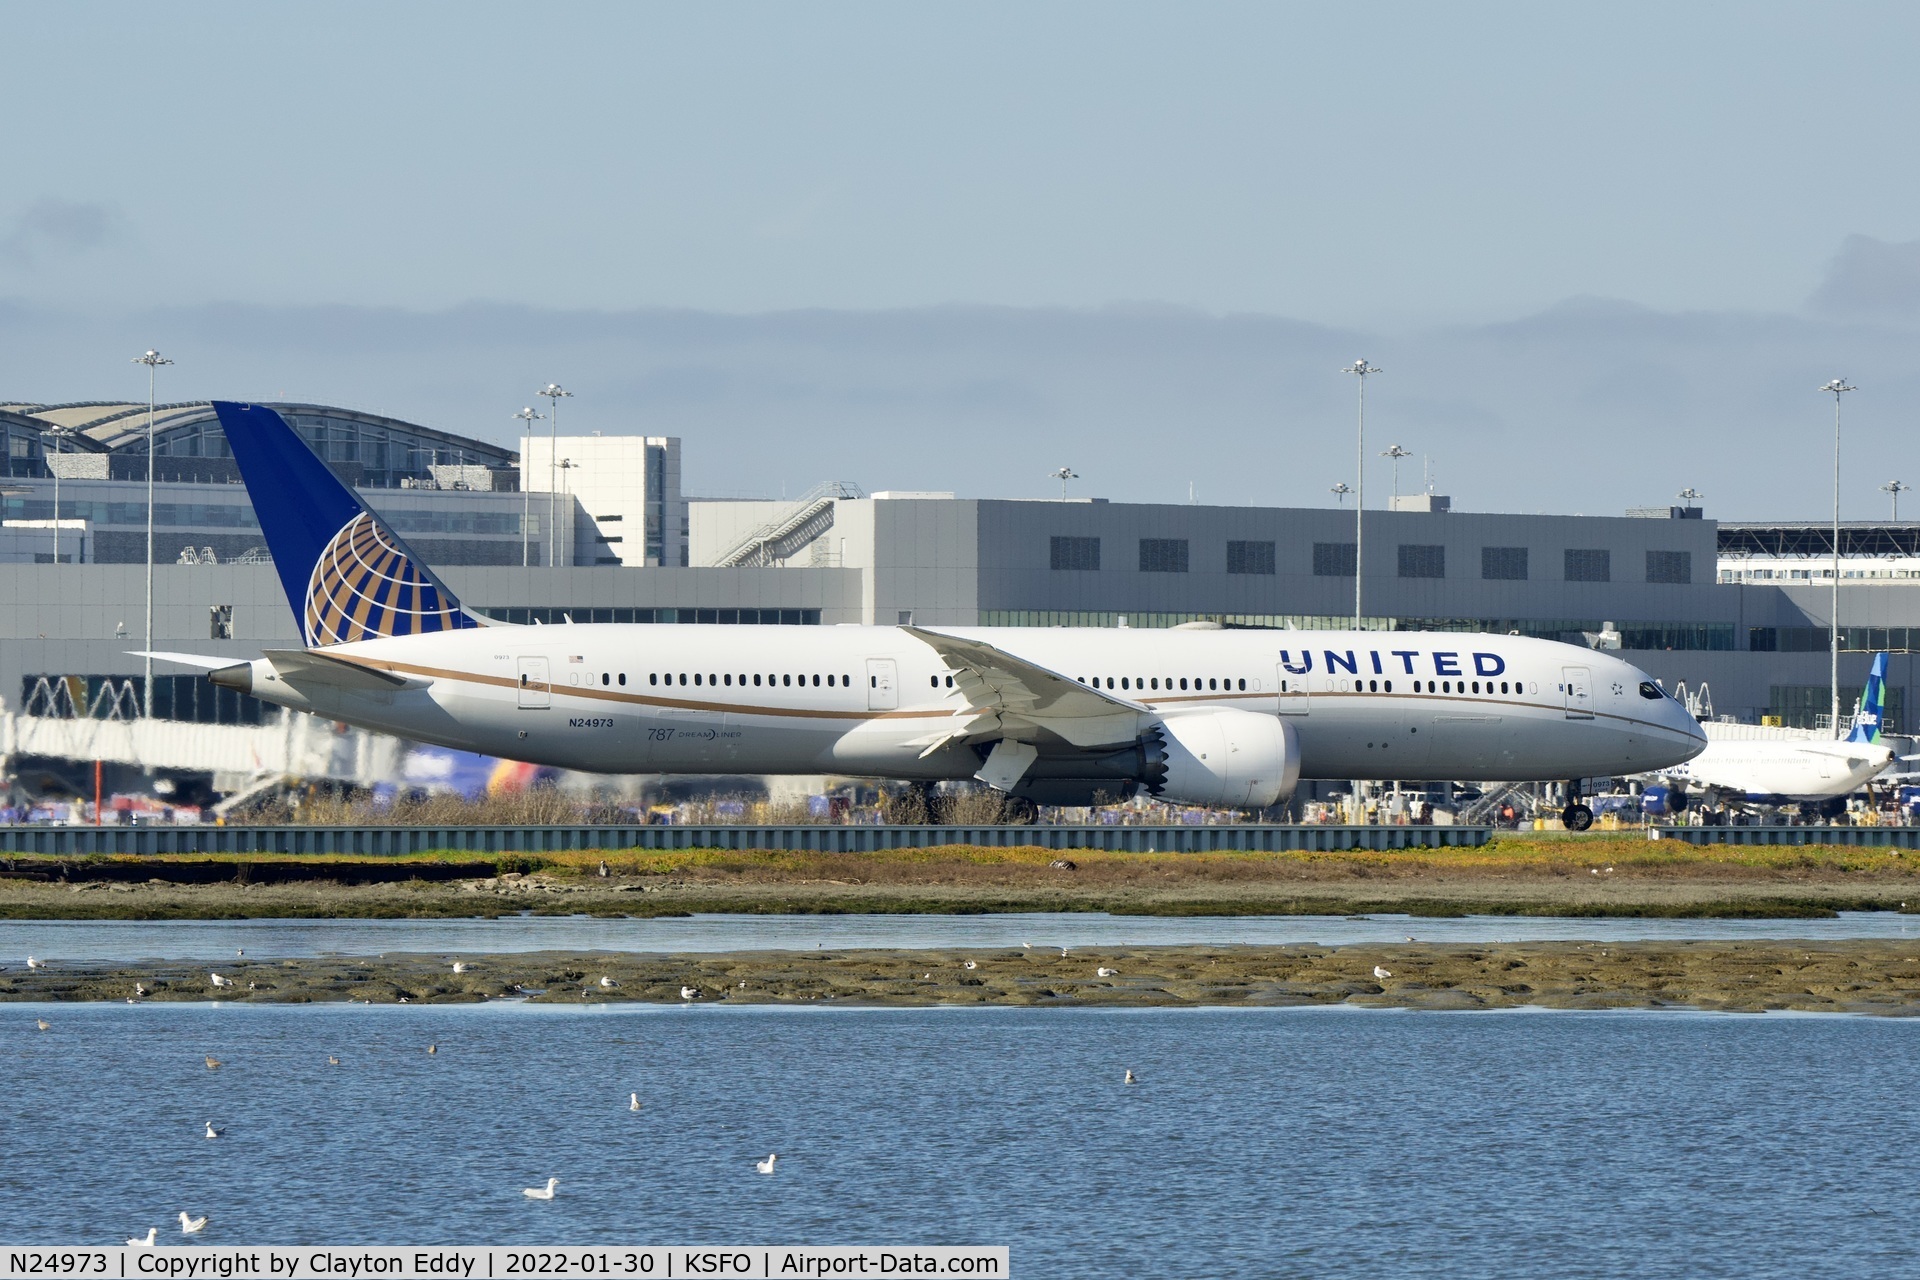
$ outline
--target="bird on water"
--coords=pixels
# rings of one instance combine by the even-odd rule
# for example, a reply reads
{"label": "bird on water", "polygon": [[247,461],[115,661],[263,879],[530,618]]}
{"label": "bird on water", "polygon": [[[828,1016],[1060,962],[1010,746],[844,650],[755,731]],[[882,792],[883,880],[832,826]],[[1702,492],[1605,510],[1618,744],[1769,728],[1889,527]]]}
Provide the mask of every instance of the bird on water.
{"label": "bird on water", "polygon": [[205,1123],[205,1137],[210,1140],[217,1139],[224,1135],[226,1128],[215,1128],[209,1121]]}
{"label": "bird on water", "polygon": [[549,1201],[553,1200],[558,1179],[550,1176],[544,1188],[523,1187],[523,1195],[529,1199]]}
{"label": "bird on water", "polygon": [[777,1156],[771,1153],[765,1160],[756,1162],[756,1169],[759,1173],[769,1175],[773,1174]]}
{"label": "bird on water", "polygon": [[142,1248],[152,1248],[156,1246],[157,1228],[150,1227],[145,1238],[128,1238],[126,1242],[127,1247]]}
{"label": "bird on water", "polygon": [[1129,1084],[1133,1084],[1138,1081],[1130,1068],[1125,1071],[1124,1083]]}
{"label": "bird on water", "polygon": [[641,1105],[636,1092],[630,1093],[630,1103],[629,1110],[636,1112],[642,1110]]}
{"label": "bird on water", "polygon": [[187,1212],[183,1211],[178,1214],[183,1234],[195,1234],[199,1232],[207,1225],[209,1219],[206,1215],[193,1219]]}
{"label": "bird on water", "polygon": [[427,1048],[426,1052],[430,1055],[434,1055],[437,1054],[437,1043],[431,1043]]}
{"label": "bird on water", "polygon": [[206,1055],[204,1060],[207,1068],[210,1070],[216,1069],[224,1065],[223,1060],[218,1059],[210,1055]]}
{"label": "bird on water", "polygon": [[340,1059],[336,1056],[330,1054],[327,1060],[329,1065],[340,1065]]}
{"label": "bird on water", "polygon": [[43,1018],[36,1020],[37,1029],[43,1032],[50,1030],[51,1024]]}

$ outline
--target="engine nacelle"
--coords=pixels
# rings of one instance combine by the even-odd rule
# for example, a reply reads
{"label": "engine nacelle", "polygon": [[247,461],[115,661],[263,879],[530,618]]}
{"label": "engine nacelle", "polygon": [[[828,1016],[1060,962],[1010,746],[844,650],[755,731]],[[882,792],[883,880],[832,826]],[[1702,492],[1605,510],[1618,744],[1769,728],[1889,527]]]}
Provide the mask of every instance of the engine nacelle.
{"label": "engine nacelle", "polygon": [[1241,710],[1221,709],[1169,716],[1157,726],[1164,753],[1163,775],[1150,781],[1146,790],[1160,800],[1237,808],[1267,808],[1293,792],[1298,782],[1301,758],[1295,727],[1277,717]]}

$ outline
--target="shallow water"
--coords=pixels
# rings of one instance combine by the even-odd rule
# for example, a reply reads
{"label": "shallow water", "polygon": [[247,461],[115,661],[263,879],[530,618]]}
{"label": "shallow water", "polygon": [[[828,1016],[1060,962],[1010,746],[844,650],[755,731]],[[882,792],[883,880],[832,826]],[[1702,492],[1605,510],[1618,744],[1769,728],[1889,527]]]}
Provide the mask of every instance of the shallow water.
{"label": "shallow water", "polygon": [[[1404,1014],[1342,1010],[809,1010],[762,1008],[35,1005],[0,1012],[0,1052],[9,1088],[0,1181],[8,1242],[113,1244],[154,1224],[178,1244],[177,1211],[211,1214],[204,1243],[1008,1243],[1019,1276],[1842,1276],[1911,1274],[1920,1128],[1910,1101],[1920,1083],[1920,1022],[1887,1019],[1623,1013]],[[559,1176],[558,1199],[531,1203],[519,1188]],[[771,1150],[782,1158],[771,1179],[751,1167]],[[229,1128],[217,1143],[200,1136],[207,1119]]]}
{"label": "shallow water", "polygon": [[1832,940],[1920,936],[1920,917],[1892,912],[1860,912],[1822,919],[1677,919],[1478,916],[1444,919],[1386,914],[1352,918],[1316,916],[1194,917],[1113,916],[1094,913],[966,915],[697,915],[690,918],[606,919],[583,916],[431,920],[0,921],[0,965],[20,963],[27,954],[75,962],[228,958],[242,948],[250,958],[288,958],[397,952],[471,954],[556,950],[683,952],[795,949],[1006,947],[1029,941],[1035,945],[1104,946],[1195,944],[1392,943],[1410,935],[1431,942],[1489,943],[1555,940]]}

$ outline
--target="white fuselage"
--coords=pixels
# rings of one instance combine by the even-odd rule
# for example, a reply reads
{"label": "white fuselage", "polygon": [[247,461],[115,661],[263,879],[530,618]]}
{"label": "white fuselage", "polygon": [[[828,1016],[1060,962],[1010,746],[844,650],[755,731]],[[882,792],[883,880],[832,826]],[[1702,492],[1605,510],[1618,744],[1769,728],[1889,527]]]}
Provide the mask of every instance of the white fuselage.
{"label": "white fuselage", "polygon": [[1886,745],[1838,740],[1806,739],[1769,740],[1717,739],[1710,736],[1706,748],[1691,760],[1660,771],[1667,779],[1754,803],[1813,802],[1849,795],[1863,787],[1890,764],[1893,750]]}
{"label": "white fuselage", "polygon": [[[607,773],[833,774],[919,780],[965,779],[980,769],[983,747],[956,742],[925,752],[966,703],[945,660],[906,630],[889,627],[781,627],[592,624],[536,627],[494,627],[366,641],[327,648],[327,655],[407,679],[404,688],[366,692],[279,676],[268,658],[252,663],[251,691],[269,701],[417,740],[552,766]],[[1230,708],[1281,717],[1298,734],[1301,777],[1550,780],[1631,774],[1678,764],[1699,752],[1705,738],[1690,715],[1631,665],[1603,653],[1522,637],[1437,633],[992,628],[946,629],[1170,718]],[[1042,741],[1042,753],[1074,749]]]}

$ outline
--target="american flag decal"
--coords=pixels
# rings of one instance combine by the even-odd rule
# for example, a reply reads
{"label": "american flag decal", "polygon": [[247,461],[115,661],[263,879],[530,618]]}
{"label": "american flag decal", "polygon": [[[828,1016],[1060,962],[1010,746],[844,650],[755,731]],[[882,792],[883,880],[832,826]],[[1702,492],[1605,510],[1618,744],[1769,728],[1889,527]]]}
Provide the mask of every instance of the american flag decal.
{"label": "american flag decal", "polygon": [[371,639],[473,627],[477,625],[414,564],[403,549],[388,540],[376,522],[363,511],[336,533],[317,561],[308,586],[303,621],[307,645],[314,647]]}

